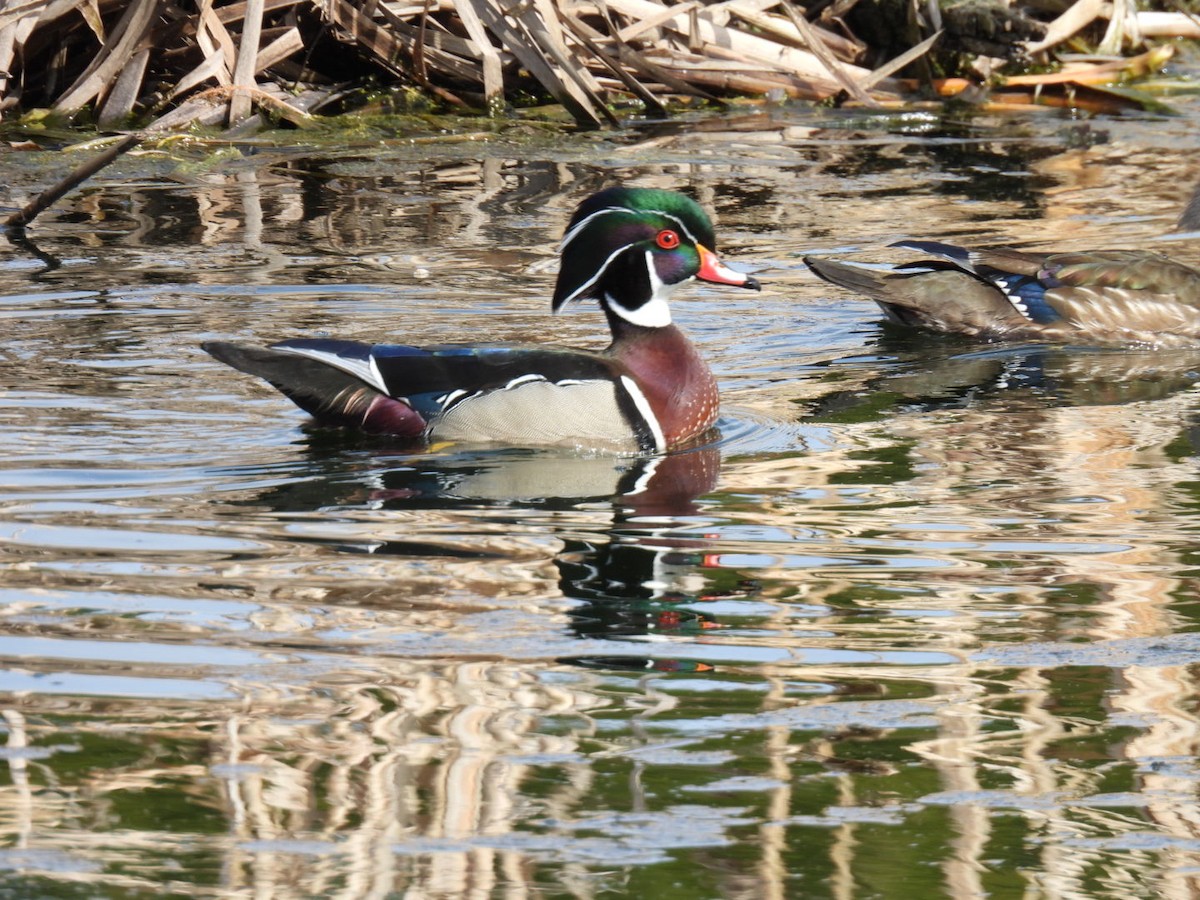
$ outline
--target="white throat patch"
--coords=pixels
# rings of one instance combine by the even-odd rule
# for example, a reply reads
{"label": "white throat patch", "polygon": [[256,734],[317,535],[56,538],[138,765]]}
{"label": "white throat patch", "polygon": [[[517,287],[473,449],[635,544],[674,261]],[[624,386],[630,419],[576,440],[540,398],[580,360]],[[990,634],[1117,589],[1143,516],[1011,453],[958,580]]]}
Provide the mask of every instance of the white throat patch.
{"label": "white throat patch", "polygon": [[632,324],[644,327],[665,327],[673,323],[668,301],[678,284],[668,285],[661,281],[654,266],[653,253],[646,251],[646,266],[651,288],[651,296],[649,300],[635,309],[628,309],[606,294],[605,302],[619,317]]}

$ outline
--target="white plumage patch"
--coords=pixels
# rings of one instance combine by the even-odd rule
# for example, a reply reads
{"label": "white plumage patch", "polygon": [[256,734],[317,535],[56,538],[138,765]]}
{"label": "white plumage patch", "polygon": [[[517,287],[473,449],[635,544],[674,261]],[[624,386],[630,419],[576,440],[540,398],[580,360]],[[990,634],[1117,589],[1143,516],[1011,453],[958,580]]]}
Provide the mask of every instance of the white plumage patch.
{"label": "white plumage patch", "polygon": [[679,229],[689,240],[692,244],[699,243],[696,238],[687,227],[683,220],[672,214],[661,210],[652,210],[648,211],[661,216],[675,222]]}
{"label": "white plumage patch", "polygon": [[667,443],[660,424],[645,395],[635,381],[627,375],[621,375],[621,381],[650,430],[654,438],[656,452],[664,452],[667,448]]}
{"label": "white plumage patch", "polygon": [[658,276],[651,251],[646,251],[646,267],[651,289],[651,298],[638,307],[631,309],[620,304],[612,296],[606,296],[605,300],[609,307],[623,319],[635,325],[646,327],[665,327],[671,324],[672,318],[668,300],[677,285],[666,285]]}
{"label": "white plumage patch", "polygon": [[609,207],[597,211],[589,215],[575,224],[564,236],[560,244],[560,252],[582,231],[594,220],[599,217],[616,212],[623,212],[627,213],[630,211],[620,207]]}
{"label": "white plumage patch", "polygon": [[1024,299],[1012,291],[1023,280],[1022,276],[1000,276],[993,279],[992,283],[996,285],[1019,313],[1028,320],[1033,321],[1033,318]]}
{"label": "white plumage patch", "polygon": [[590,290],[603,275],[614,258],[624,252],[628,245],[624,245],[616,250],[606,258],[605,262],[595,274],[586,282],[580,286],[562,301],[563,306],[573,302],[580,296]]}
{"label": "white plumage patch", "polygon": [[468,392],[462,389],[456,389],[435,398],[438,405],[444,408],[454,403],[463,397],[467,396]]}
{"label": "white plumage patch", "polygon": [[[461,389],[456,389],[436,398],[436,401],[445,411],[457,404],[469,400],[473,400],[487,395],[514,390],[522,385],[532,382],[550,382],[542,375],[535,372],[516,377],[500,387],[471,392]],[[578,383],[563,381],[556,384]]]}
{"label": "white plumage patch", "polygon": [[374,356],[365,360],[348,358],[316,348],[288,347],[282,348],[285,352],[313,359],[345,372],[359,379],[382,393],[387,394],[388,390],[379,371]]}
{"label": "white plumage patch", "polygon": [[665,457],[653,457],[646,460],[644,468],[637,478],[633,487],[625,492],[625,496],[634,496],[643,492],[648,489],[653,478],[661,461]]}
{"label": "white plumage patch", "polygon": [[[635,311],[631,311],[607,298],[610,306],[630,323],[652,327],[662,327],[672,322],[667,301],[675,285],[666,285],[659,279],[653,263],[652,251],[647,251],[647,270],[651,281],[652,293],[651,299]],[[621,207],[609,207],[593,213],[581,220],[566,233],[560,244],[560,252],[594,220],[602,216],[613,213],[622,213],[633,215],[644,213],[658,215],[675,223],[678,229],[693,244],[698,243],[682,219],[661,210],[632,210]],[[588,291],[602,278],[611,262],[633,244],[625,244],[613,251],[589,280],[580,286],[562,301],[562,305],[569,304]]]}
{"label": "white plumage patch", "polygon": [[636,210],[615,206],[599,210],[589,215],[575,224],[564,236],[560,244],[560,252],[580,233],[593,221],[602,216],[613,213],[623,213],[631,215],[648,214],[659,215],[674,222],[679,228],[692,242],[696,244],[696,239],[687,228],[685,223],[675,215],[659,210]]}

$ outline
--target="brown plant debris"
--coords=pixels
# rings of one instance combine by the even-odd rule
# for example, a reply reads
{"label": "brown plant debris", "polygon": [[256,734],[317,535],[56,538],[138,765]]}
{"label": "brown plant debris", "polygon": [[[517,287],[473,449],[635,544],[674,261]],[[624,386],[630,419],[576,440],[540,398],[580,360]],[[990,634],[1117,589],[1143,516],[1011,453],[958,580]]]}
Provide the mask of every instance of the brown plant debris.
{"label": "brown plant debris", "polygon": [[[43,107],[71,117],[84,113],[105,129],[139,125],[151,132],[200,125],[249,130],[272,118],[302,126],[356,88],[373,83],[381,91],[402,87],[453,108],[494,114],[524,97],[552,97],[582,127],[616,123],[613,108],[631,101],[659,113],[684,97],[764,96],[873,105],[894,103],[909,87],[891,76],[903,65],[917,70],[926,91],[931,83],[930,52],[975,52],[1025,60],[1090,31],[1109,45],[1136,49],[1145,35],[1192,34],[1197,22],[1187,15],[1140,12],[1127,1],[1078,0],[1040,21],[1009,9],[1001,0],[976,0],[946,7],[903,0],[841,0],[800,7],[788,0],[404,0],[0,0],[0,115],[13,116]],[[869,28],[883,29],[891,43],[870,42]]]}

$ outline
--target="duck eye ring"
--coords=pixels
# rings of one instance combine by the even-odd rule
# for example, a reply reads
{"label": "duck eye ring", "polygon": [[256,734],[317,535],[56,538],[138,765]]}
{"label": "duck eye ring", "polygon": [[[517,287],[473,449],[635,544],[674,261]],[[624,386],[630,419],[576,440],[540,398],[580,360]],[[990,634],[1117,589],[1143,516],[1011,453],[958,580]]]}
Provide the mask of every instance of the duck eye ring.
{"label": "duck eye ring", "polygon": [[658,247],[667,250],[676,249],[680,244],[680,240],[679,235],[674,231],[669,229],[665,229],[657,233],[655,240]]}

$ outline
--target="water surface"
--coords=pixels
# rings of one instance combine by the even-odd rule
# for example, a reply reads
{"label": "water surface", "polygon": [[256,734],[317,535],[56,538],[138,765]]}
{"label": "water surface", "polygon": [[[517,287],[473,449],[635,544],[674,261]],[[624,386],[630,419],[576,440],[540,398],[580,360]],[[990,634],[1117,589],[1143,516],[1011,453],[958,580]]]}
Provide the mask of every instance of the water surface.
{"label": "water surface", "polygon": [[[1195,896],[1200,852],[1197,692],[1198,354],[987,346],[884,329],[875,307],[816,280],[800,260],[808,252],[893,261],[885,245],[904,236],[1033,247],[1148,246],[1200,264],[1195,241],[1164,241],[1195,180],[1200,106],[1188,95],[1173,100],[1183,115],[1077,120],[1058,110],[1021,115],[875,114],[768,107],[548,142],[517,136],[436,145],[383,135],[294,147],[191,148],[129,157],[35,222],[29,246],[0,250],[0,315],[7,326],[0,376],[0,887],[5,896],[247,896],[1074,897]],[[718,442],[660,459],[447,446],[428,453],[317,430],[272,390],[207,358],[199,342],[321,335],[418,343],[460,338],[604,344],[603,318],[593,308],[548,315],[557,240],[575,204],[615,181],[688,191],[713,212],[723,255],[767,285],[761,296],[695,284],[674,309],[719,374],[725,404]],[[74,162],[57,154],[9,152],[5,203],[16,206]]]}

